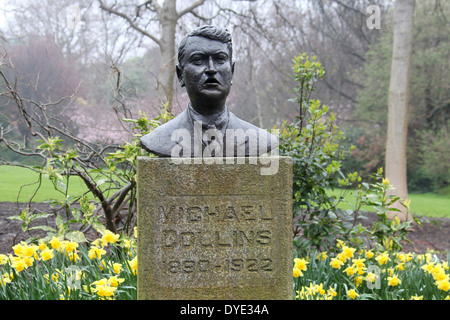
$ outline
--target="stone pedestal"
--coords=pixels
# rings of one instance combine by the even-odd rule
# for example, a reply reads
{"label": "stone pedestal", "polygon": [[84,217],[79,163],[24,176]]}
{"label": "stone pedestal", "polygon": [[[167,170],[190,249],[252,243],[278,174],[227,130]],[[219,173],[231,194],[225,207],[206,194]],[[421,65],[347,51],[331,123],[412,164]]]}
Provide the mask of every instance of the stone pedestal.
{"label": "stone pedestal", "polygon": [[[207,159],[178,163],[169,158],[139,157],[138,165],[138,299],[293,299],[292,263],[292,159],[287,157],[270,157],[272,162],[268,164],[268,158],[227,158]],[[270,165],[273,170],[266,170]]]}

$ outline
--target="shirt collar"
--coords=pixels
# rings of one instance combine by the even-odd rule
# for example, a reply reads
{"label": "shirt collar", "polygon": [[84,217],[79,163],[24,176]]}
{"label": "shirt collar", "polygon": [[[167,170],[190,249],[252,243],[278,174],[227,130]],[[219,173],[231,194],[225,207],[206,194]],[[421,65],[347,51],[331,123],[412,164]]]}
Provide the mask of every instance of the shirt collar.
{"label": "shirt collar", "polygon": [[206,130],[210,128],[216,128],[224,134],[228,124],[229,118],[229,112],[227,107],[225,106],[224,110],[217,114],[212,117],[206,116],[199,113],[192,107],[191,103],[189,103],[187,108],[188,114],[190,118],[193,122],[198,121],[202,123],[202,130]]}

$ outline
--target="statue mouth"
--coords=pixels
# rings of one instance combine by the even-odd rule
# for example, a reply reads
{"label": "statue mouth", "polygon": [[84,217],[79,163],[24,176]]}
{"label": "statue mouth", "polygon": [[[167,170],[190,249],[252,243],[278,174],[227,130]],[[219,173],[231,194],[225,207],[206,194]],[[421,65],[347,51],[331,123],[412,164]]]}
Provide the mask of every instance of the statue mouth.
{"label": "statue mouth", "polygon": [[220,83],[217,79],[213,78],[208,78],[204,83],[205,86],[211,86],[220,85]]}

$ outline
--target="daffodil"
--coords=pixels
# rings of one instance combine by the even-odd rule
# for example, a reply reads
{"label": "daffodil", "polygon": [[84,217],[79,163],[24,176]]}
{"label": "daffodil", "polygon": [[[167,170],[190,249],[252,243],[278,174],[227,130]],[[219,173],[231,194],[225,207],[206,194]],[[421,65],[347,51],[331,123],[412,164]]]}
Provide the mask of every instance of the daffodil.
{"label": "daffodil", "polygon": [[319,253],[321,254],[318,254],[316,258],[319,260],[325,261],[327,257],[327,252],[323,251],[325,252]]}
{"label": "daffodil", "polygon": [[130,267],[133,274],[136,275],[137,273],[137,257],[133,258],[133,259],[128,261]]}
{"label": "daffodil", "polygon": [[40,238],[38,245],[39,249],[42,251],[48,248],[47,247],[47,246],[45,242],[41,239]]}
{"label": "daffodil", "polygon": [[365,253],[365,257],[369,259],[371,259],[374,255],[375,254],[371,251],[373,250],[367,250]]}
{"label": "daffodil", "polygon": [[12,267],[18,272],[20,272],[29,267],[25,261],[26,260],[21,259],[19,260],[17,260],[12,263]]}
{"label": "daffodil", "polygon": [[4,273],[2,276],[0,273],[0,287],[2,287],[8,283],[12,282],[11,281],[11,279],[8,273]]}
{"label": "daffodil", "polygon": [[9,260],[7,256],[8,255],[2,254],[0,254],[0,265],[2,265],[6,264]]}
{"label": "daffodil", "polygon": [[94,246],[93,248],[92,246],[88,253],[88,257],[92,260],[95,259],[99,259],[107,252],[104,249],[100,248]]}
{"label": "daffodil", "polygon": [[122,268],[122,264],[118,263],[113,263],[113,271],[117,274],[121,272]]}
{"label": "daffodil", "polygon": [[434,269],[434,267],[435,267],[433,262],[429,262],[431,263],[427,263],[421,266],[420,268],[425,271],[431,274]]}
{"label": "daffodil", "polygon": [[16,256],[20,256],[22,255],[23,247],[22,243],[18,243],[20,244],[15,245],[12,247],[13,251]]}
{"label": "daffodil", "polygon": [[344,262],[336,258],[332,258],[330,264],[332,267],[336,269],[340,269],[341,267],[344,263]]}
{"label": "daffodil", "polygon": [[377,275],[374,273],[371,272],[367,274],[365,278],[365,280],[370,282],[373,283],[376,281]]}
{"label": "daffodil", "polygon": [[357,288],[363,283],[364,279],[364,277],[362,276],[356,276],[353,280],[355,284],[355,285]]}
{"label": "daffodil", "polygon": [[51,242],[49,242],[52,248],[57,250],[60,249],[61,245],[61,242],[59,238],[55,237],[54,237],[49,241]]}
{"label": "daffodil", "polygon": [[351,289],[347,291],[347,295],[350,299],[354,299],[360,296],[359,295],[355,290],[356,289]]}
{"label": "daffodil", "polygon": [[71,241],[66,241],[62,243],[63,250],[65,250],[67,252],[73,252],[78,248],[79,244],[77,242]]}
{"label": "daffodil", "polygon": [[69,260],[73,262],[75,262],[80,259],[78,253],[76,252],[66,252],[66,256],[68,256]]}
{"label": "daffodil", "polygon": [[444,280],[440,280],[436,281],[437,288],[441,290],[446,291],[446,292],[450,290],[450,283],[448,279],[442,279]]}
{"label": "daffodil", "polygon": [[124,282],[126,280],[123,278],[117,278],[117,276],[113,276],[108,279],[108,281],[109,285],[114,287],[118,287],[120,283]]}
{"label": "daffodil", "polygon": [[306,271],[307,270],[307,266],[306,265],[310,263],[304,259],[296,258],[294,259],[295,265],[295,267],[302,271]]}
{"label": "daffodil", "polygon": [[394,275],[391,276],[387,278],[388,282],[388,285],[391,286],[396,286],[400,284],[401,284],[402,281],[398,278],[398,276],[394,274]]}
{"label": "daffodil", "polygon": [[42,250],[40,254],[42,260],[46,261],[51,259],[55,256],[54,255],[53,249],[45,248],[47,249]]}
{"label": "daffodil", "polygon": [[387,262],[391,260],[387,252],[385,252],[380,254],[374,259],[380,264],[378,265],[383,265],[387,263]]}
{"label": "daffodil", "polygon": [[365,263],[366,259],[354,259],[353,258],[352,263],[356,268],[364,268],[365,266],[364,261]]}
{"label": "daffodil", "polygon": [[344,272],[349,276],[353,276],[351,275],[355,274],[356,271],[354,267],[352,266],[350,266],[343,270],[343,272]]}
{"label": "daffodil", "polygon": [[352,258],[356,249],[355,248],[347,247],[349,246],[344,246],[342,249],[342,254],[348,259]]}
{"label": "daffodil", "polygon": [[400,271],[403,271],[404,269],[404,263],[400,263],[396,265],[395,268],[396,269]]}
{"label": "daffodil", "polygon": [[301,270],[295,267],[293,269],[293,276],[296,278],[300,277],[298,276],[303,276],[303,274]]}
{"label": "daffodil", "polygon": [[114,243],[119,239],[120,235],[114,233],[109,230],[106,230],[102,237],[102,240],[106,241],[108,243]]}
{"label": "daffodil", "polygon": [[336,260],[337,259],[343,262],[344,263],[346,262],[347,258],[345,254],[341,252],[342,253],[340,253],[336,256]]}
{"label": "daffodil", "polygon": [[334,288],[330,287],[327,291],[327,295],[329,298],[330,301],[333,297],[337,296],[337,293]]}
{"label": "daffodil", "polygon": [[450,277],[445,273],[445,269],[444,269],[441,264],[437,264],[433,269],[431,273],[434,279],[438,281],[447,279]]}

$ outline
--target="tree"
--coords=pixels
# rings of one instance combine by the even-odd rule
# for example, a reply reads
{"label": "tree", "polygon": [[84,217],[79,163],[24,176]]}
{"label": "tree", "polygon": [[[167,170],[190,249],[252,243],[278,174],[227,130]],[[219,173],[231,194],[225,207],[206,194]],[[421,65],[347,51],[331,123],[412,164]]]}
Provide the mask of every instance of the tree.
{"label": "tree", "polygon": [[[147,1],[140,5],[134,7],[134,13],[123,11],[114,4],[109,6],[101,0],[99,0],[101,9],[109,13],[117,16],[127,21],[132,28],[141,34],[150,39],[158,45],[160,49],[161,57],[160,71],[159,73],[157,89],[161,107],[167,104],[167,111],[172,112],[172,103],[176,60],[175,53],[175,36],[177,24],[180,18],[189,13],[193,13],[195,9],[203,4],[206,0],[198,0],[181,10],[176,10],[177,0],[167,0],[162,2],[154,1]],[[149,21],[157,21],[161,33],[158,37],[155,33],[148,30]],[[150,12],[150,16],[145,14]],[[140,26],[141,22],[145,26]]]}
{"label": "tree", "polygon": [[[388,122],[385,165],[385,174],[391,183],[395,188],[395,194],[403,199],[408,199],[407,182],[406,151],[408,126],[409,80],[413,39],[413,28],[414,0],[396,0],[394,10],[394,27],[393,50],[389,91],[388,112]],[[403,219],[410,219],[402,212],[399,217]],[[391,216],[398,215],[394,212]]]}

